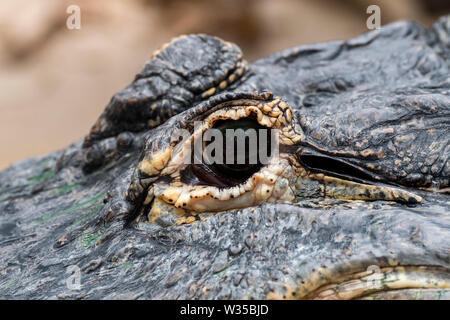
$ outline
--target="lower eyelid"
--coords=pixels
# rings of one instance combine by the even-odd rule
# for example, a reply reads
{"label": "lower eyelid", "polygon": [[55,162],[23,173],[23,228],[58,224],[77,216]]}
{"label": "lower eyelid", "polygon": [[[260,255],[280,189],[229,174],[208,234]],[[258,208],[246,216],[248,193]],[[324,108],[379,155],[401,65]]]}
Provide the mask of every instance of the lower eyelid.
{"label": "lower eyelid", "polygon": [[184,170],[190,170],[194,176],[198,179],[197,184],[202,185],[217,186],[215,187],[225,188],[230,186],[221,180],[216,175],[207,165],[201,164],[192,164],[194,165],[190,165]]}

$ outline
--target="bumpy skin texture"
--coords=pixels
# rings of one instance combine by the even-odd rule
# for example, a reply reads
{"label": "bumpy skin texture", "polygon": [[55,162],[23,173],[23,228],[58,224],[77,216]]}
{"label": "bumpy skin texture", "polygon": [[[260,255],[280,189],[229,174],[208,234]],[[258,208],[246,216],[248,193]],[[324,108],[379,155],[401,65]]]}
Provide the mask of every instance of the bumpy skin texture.
{"label": "bumpy skin texture", "polygon": [[[252,67],[256,74],[252,79],[258,88],[269,87],[276,94],[284,98],[294,106],[300,106],[300,123],[308,139],[303,144],[304,153],[320,153],[343,159],[349,163],[364,167],[380,180],[390,180],[405,186],[431,186],[444,188],[449,186],[450,166],[448,160],[450,153],[449,116],[450,110],[448,57],[441,52],[446,50],[448,38],[439,25],[427,32],[417,24],[410,23],[406,29],[404,24],[392,24],[389,29],[367,34],[356,39],[328,44],[324,51],[323,45],[314,45],[276,55],[270,59],[269,68],[258,62]],[[281,76],[294,81],[281,82]],[[377,54],[380,49],[384,54]]]}
{"label": "bumpy skin texture", "polygon": [[[0,174],[0,298],[122,298],[126,299],[191,298],[387,298],[450,299],[450,202],[447,193],[430,192],[425,189],[445,191],[449,183],[450,59],[450,17],[443,17],[429,31],[414,23],[399,22],[351,40],[303,46],[284,51],[246,66],[237,47],[206,36],[189,36],[163,48],[144,68],[128,88],[115,95],[86,139],[47,156],[18,162]],[[191,121],[222,99],[235,99],[270,89],[295,109],[295,119],[303,132],[300,155],[328,156],[359,168],[374,180],[411,188],[424,199],[422,203],[412,207],[394,202],[378,201],[370,203],[313,199],[290,204],[264,203],[255,207],[208,215],[193,223],[174,226],[130,221],[124,229],[124,220],[143,203],[139,196],[143,190],[130,193],[129,186],[146,187],[152,182],[135,170],[149,147],[165,150],[171,143],[170,129],[189,126]],[[70,290],[66,284],[71,264],[81,268],[81,290]],[[364,272],[373,266],[381,270],[382,286],[374,285]],[[361,283],[359,289],[345,291],[356,283]],[[181,51],[189,60],[182,63]],[[405,270],[409,278],[401,280]]]}
{"label": "bumpy skin texture", "polygon": [[83,145],[86,150],[83,165],[83,169],[88,172],[98,168],[107,156],[109,147],[98,141],[127,131],[138,132],[157,126],[173,116],[189,108],[195,103],[211,95],[208,90],[220,91],[222,81],[231,86],[229,79],[240,78],[246,68],[246,62],[242,60],[242,54],[239,48],[235,45],[216,38],[203,35],[183,36],[174,39],[152,55],[151,59],[128,87],[115,94],[85,140]]}

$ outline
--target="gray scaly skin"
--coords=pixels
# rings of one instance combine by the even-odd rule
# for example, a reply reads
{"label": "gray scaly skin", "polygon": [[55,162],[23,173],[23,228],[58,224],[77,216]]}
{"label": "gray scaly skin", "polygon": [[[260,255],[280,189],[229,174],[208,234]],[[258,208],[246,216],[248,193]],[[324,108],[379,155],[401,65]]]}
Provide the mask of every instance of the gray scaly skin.
{"label": "gray scaly skin", "polygon": [[[59,152],[19,162],[0,173],[0,297],[5,298],[149,299],[278,298],[380,299],[387,298],[450,299],[449,143],[450,131],[450,42],[450,17],[443,17],[428,30],[412,22],[399,22],[350,40],[296,47],[247,65],[236,46],[203,34],[177,38],[154,55],[130,86],[115,95],[86,138]],[[195,179],[181,182],[177,179],[185,167],[172,165],[179,141],[176,133],[182,128],[194,135],[193,121],[217,116],[231,116],[239,111],[253,113],[254,117],[283,131],[279,164],[284,166],[278,174],[276,165],[261,168],[256,184],[243,194],[231,197],[229,187],[221,190],[222,199],[214,198],[214,187],[195,184]],[[77,265],[81,271],[81,288],[73,291],[67,287],[67,267]]]}

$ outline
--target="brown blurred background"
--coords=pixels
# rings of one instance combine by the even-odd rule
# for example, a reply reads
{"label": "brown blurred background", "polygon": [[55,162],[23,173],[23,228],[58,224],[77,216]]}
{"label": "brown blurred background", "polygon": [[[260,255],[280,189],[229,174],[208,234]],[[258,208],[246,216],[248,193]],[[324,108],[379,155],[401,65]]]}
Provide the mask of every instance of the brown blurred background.
{"label": "brown blurred background", "polygon": [[[114,93],[128,84],[150,56],[153,51],[176,35],[191,33],[208,33],[236,43],[241,47],[247,60],[251,61],[283,49],[302,44],[354,37],[366,31],[366,8],[372,4],[380,5],[382,25],[397,20],[414,20],[428,26],[439,16],[450,12],[449,0],[276,0],[71,0],[1,0],[0,8],[0,170],[18,159],[42,154],[62,148],[81,138],[86,134]],[[66,8],[71,4],[77,4],[81,10],[81,30],[69,30],[66,26]]]}

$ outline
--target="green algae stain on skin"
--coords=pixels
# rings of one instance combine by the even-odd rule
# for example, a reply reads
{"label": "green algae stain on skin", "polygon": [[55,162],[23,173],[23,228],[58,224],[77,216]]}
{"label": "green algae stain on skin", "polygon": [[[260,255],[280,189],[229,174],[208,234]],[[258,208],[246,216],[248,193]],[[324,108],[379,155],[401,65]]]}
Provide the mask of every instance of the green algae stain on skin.
{"label": "green algae stain on skin", "polygon": [[97,213],[103,208],[104,204],[101,202],[102,203],[95,204],[93,207],[89,208],[88,212],[84,215],[75,220],[72,226],[76,226],[77,225],[87,218]]}
{"label": "green algae stain on skin", "polygon": [[422,291],[420,290],[418,291],[417,291],[415,296],[415,300],[417,300],[421,299]]}
{"label": "green algae stain on skin", "polygon": [[39,224],[47,222],[65,214],[70,213],[89,205],[90,204],[103,199],[106,192],[103,191],[97,195],[92,198],[75,205],[59,212],[49,215],[45,216],[35,222]]}
{"label": "green algae stain on skin", "polygon": [[131,263],[129,262],[127,262],[122,265],[122,270],[126,271],[127,270],[131,267]]}
{"label": "green algae stain on skin", "polygon": [[[450,292],[450,290],[439,290],[438,293],[437,300],[441,300],[443,295],[444,295],[444,296]],[[446,299],[446,298],[447,297],[443,298]]]}
{"label": "green algae stain on skin", "polygon": [[79,182],[76,182],[69,184],[59,187],[58,187],[54,190],[53,195],[56,196],[69,192],[76,188],[76,187],[80,185]]}
{"label": "green algae stain on skin", "polygon": [[92,246],[93,245],[101,238],[102,234],[101,232],[84,232],[81,236],[81,243],[84,249],[85,248],[86,249]]}
{"label": "green algae stain on skin", "polygon": [[1,287],[0,288],[0,292],[11,288],[17,285],[19,281],[17,280],[13,280],[9,282],[8,283]]}
{"label": "green algae stain on skin", "polygon": [[26,180],[31,183],[37,183],[46,181],[50,179],[54,176],[56,175],[56,170],[54,166],[55,165],[50,165],[53,159],[49,158],[51,159],[46,159],[42,161],[35,166],[37,172],[38,171],[40,170],[40,174],[29,178]]}
{"label": "green algae stain on skin", "polygon": [[46,181],[50,179],[56,174],[56,170],[54,169],[45,169],[41,172],[42,173],[38,175],[27,179],[29,182],[34,183],[42,182]]}

